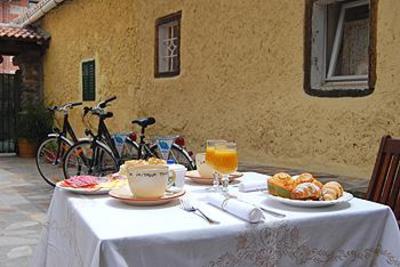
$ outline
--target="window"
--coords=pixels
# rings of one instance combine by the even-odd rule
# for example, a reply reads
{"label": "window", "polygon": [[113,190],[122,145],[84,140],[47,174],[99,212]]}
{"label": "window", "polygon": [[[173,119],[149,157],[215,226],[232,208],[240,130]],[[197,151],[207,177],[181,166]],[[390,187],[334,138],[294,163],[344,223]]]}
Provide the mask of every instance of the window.
{"label": "window", "polygon": [[155,77],[167,77],[176,76],[180,74],[180,28],[181,12],[178,12],[159,19],[156,22],[156,38],[155,42],[156,46],[155,53]]}
{"label": "window", "polygon": [[306,47],[309,51],[305,54],[307,58],[308,62],[305,73],[305,83],[306,91],[314,95],[327,96],[358,96],[370,94],[372,92],[374,83],[373,78],[370,74],[374,72],[373,58],[374,39],[375,33],[371,28],[371,6],[369,0],[346,1],[340,0],[318,0],[313,1],[309,4],[308,19],[308,24],[311,28],[306,36]]}
{"label": "window", "polygon": [[83,101],[94,101],[96,97],[96,87],[95,66],[95,60],[90,60],[82,62],[82,91],[83,95],[82,97]]}

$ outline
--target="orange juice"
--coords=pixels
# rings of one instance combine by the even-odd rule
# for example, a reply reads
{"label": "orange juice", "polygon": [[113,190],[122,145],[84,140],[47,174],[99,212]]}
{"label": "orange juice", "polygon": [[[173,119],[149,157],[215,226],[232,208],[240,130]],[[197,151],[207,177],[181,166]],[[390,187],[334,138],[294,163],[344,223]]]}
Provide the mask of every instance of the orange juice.
{"label": "orange juice", "polygon": [[215,147],[207,147],[206,150],[206,154],[205,159],[207,164],[211,167],[213,167],[214,163],[213,163],[215,159]]}
{"label": "orange juice", "polygon": [[232,149],[216,149],[214,153],[214,168],[219,172],[223,174],[229,174],[235,171],[236,171],[238,164],[238,155],[236,150]]}

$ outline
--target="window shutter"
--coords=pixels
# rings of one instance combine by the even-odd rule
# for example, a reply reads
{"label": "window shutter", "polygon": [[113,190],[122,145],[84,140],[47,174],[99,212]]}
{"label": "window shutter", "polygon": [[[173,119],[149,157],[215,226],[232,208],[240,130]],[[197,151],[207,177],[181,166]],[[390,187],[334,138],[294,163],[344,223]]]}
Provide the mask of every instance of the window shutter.
{"label": "window shutter", "polygon": [[83,101],[94,101],[96,97],[95,91],[96,91],[95,67],[95,62],[96,61],[92,60],[91,61],[83,62],[82,65],[82,79],[83,97],[82,95]]}

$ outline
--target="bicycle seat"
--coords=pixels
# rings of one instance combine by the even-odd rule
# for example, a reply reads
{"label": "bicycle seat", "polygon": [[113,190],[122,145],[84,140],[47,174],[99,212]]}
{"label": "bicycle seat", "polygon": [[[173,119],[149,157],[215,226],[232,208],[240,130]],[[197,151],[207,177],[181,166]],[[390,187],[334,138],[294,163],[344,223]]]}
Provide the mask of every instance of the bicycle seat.
{"label": "bicycle seat", "polygon": [[140,118],[133,121],[132,122],[133,124],[137,124],[143,128],[145,128],[150,125],[154,124],[156,122],[155,118],[151,117],[143,117],[145,118]]}

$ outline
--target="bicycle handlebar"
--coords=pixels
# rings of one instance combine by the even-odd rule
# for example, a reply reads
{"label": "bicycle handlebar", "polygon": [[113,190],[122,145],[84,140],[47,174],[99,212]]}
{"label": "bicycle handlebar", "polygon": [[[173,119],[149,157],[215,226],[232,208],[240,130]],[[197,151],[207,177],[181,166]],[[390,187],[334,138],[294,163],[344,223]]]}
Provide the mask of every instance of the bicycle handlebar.
{"label": "bicycle handlebar", "polygon": [[103,116],[103,118],[109,118],[113,117],[113,113],[111,112],[105,112],[105,108],[106,108],[108,103],[113,101],[118,98],[115,96],[113,96],[97,104],[96,107],[84,107],[83,117],[85,117],[89,112],[96,115],[101,116]]}
{"label": "bicycle handlebar", "polygon": [[111,97],[110,98],[103,101],[98,104],[98,107],[103,108],[105,108],[109,102],[111,102],[115,100],[116,99],[118,98],[115,96],[113,96]]}
{"label": "bicycle handlebar", "polygon": [[79,106],[83,104],[82,102],[74,102],[76,103],[71,103],[71,105],[72,107]]}
{"label": "bicycle handlebar", "polygon": [[67,109],[72,109],[73,107],[82,105],[82,102],[70,102],[72,103],[68,103],[60,106],[54,106],[48,107],[48,110],[53,112],[56,111],[67,111]]}

